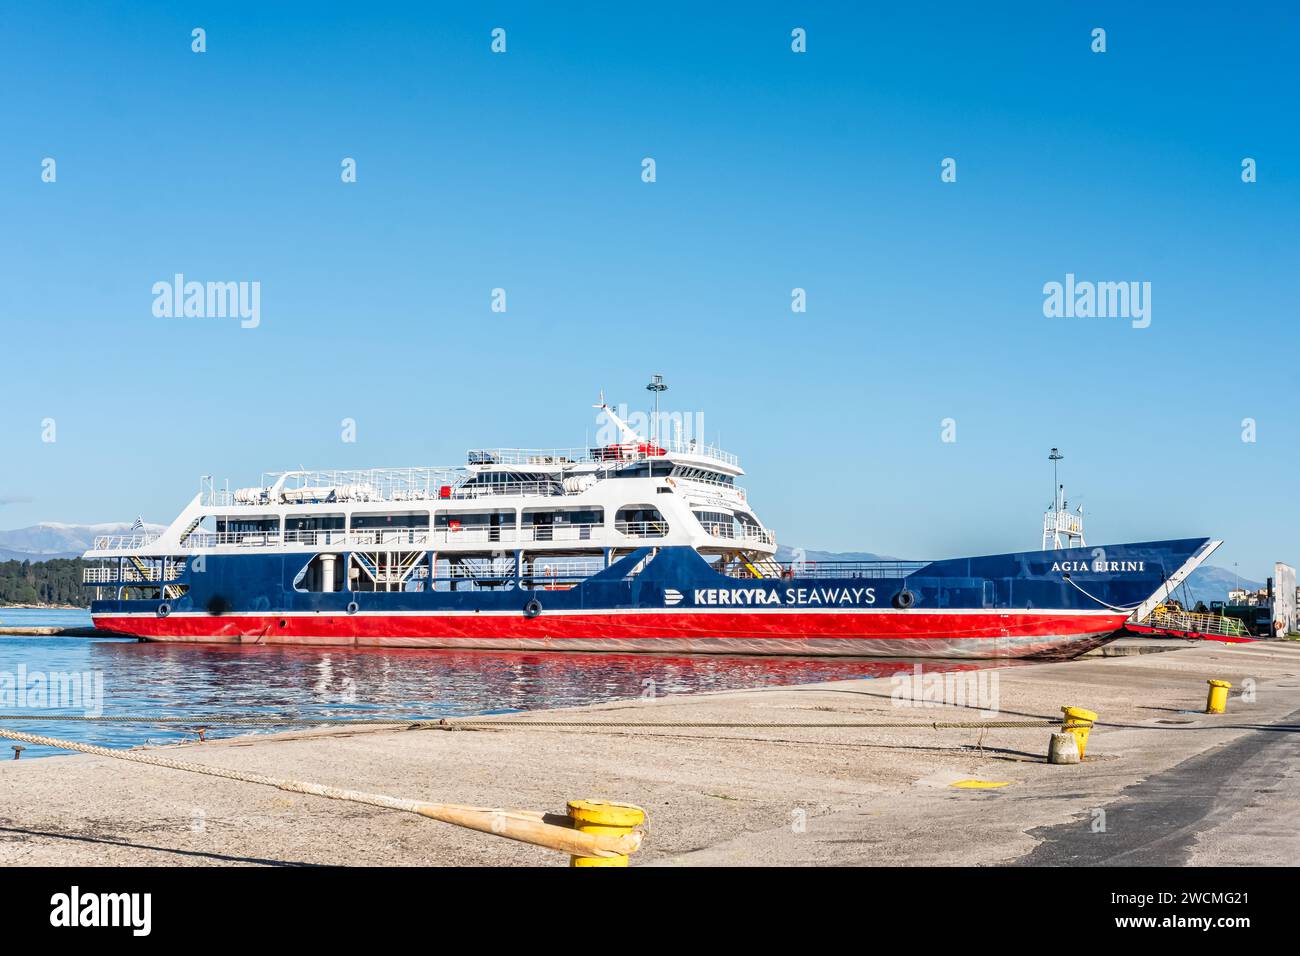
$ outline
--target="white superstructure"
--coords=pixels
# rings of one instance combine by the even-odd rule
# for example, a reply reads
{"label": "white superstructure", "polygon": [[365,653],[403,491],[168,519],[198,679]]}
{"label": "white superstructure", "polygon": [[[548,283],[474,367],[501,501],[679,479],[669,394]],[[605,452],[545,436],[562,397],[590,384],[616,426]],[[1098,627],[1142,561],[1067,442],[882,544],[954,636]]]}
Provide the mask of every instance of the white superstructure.
{"label": "white superstructure", "polygon": [[450,575],[480,576],[493,568],[569,578],[583,576],[640,546],[687,545],[727,566],[752,569],[775,555],[776,539],[754,513],[745,490],[736,483],[744,473],[736,456],[699,442],[653,441],[638,435],[603,402],[597,406],[617,428],[622,441],[595,448],[537,449],[499,448],[470,450],[464,466],[270,473],[257,486],[220,490],[205,476],[199,493],[164,531],[98,537],[87,558],[117,559],[86,570],[86,583],[113,580],[127,558],[141,584],[169,579],[165,563],[204,553],[319,553],[306,572],[314,590],[341,590],[344,552],[353,554],[349,587],[402,590],[410,578],[428,574],[428,564],[418,557],[431,551]]}

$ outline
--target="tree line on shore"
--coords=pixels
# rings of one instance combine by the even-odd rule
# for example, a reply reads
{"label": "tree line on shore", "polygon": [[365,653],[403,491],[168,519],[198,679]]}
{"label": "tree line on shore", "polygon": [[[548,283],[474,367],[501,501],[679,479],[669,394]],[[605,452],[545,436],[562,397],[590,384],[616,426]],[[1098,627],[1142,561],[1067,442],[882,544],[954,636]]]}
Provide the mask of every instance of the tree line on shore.
{"label": "tree line on shore", "polygon": [[77,558],[33,562],[29,560],[12,560],[0,562],[0,604],[67,605],[88,608],[92,593],[82,585],[84,561]]}

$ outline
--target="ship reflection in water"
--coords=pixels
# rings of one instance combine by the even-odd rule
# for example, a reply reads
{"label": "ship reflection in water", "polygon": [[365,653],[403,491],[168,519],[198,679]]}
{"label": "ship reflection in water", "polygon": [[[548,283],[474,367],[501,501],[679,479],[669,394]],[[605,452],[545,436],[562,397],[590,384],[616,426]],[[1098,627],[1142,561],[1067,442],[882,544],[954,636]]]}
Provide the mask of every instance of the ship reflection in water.
{"label": "ship reflection in water", "polygon": [[[700,692],[908,675],[918,662],[904,659],[814,658],[542,652],[502,652],[405,649],[313,649],[290,646],[187,645],[43,638],[27,648],[26,669],[33,672],[38,652],[50,671],[102,673],[104,714],[230,715],[360,718],[370,715],[433,718],[535,710],[635,698],[658,698]],[[120,747],[194,739],[194,731],[155,725],[36,721],[20,725],[26,731]],[[926,673],[1008,666],[1014,661],[921,661]],[[0,641],[0,670],[14,671],[14,654],[25,641]],[[209,737],[251,732],[246,727],[209,730]],[[38,708],[5,706],[3,712],[38,713]],[[50,755],[46,748],[31,747],[24,757]],[[291,729],[282,725],[255,728],[260,732]],[[62,708],[48,713],[81,713],[82,708]]]}

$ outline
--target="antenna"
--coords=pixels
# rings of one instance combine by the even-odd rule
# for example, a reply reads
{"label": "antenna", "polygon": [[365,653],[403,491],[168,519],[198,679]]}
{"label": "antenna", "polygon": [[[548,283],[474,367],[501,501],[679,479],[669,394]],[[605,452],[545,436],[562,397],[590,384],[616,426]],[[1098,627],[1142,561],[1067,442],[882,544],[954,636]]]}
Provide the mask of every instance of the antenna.
{"label": "antenna", "polygon": [[1052,447],[1048,457],[1053,466],[1053,497],[1051,509],[1044,514],[1042,550],[1057,549],[1064,547],[1085,547],[1083,530],[1083,510],[1080,504],[1077,514],[1070,513],[1064,495],[1064,486],[1059,481],[1058,463],[1065,457],[1057,447]]}
{"label": "antenna", "polygon": [[662,374],[655,373],[652,377],[652,381],[646,385],[646,389],[654,394],[654,411],[651,429],[651,437],[655,444],[659,443],[659,395],[668,389],[668,385],[664,383]]}
{"label": "antenna", "polygon": [[1060,453],[1058,448],[1052,447],[1049,455],[1049,459],[1053,464],[1053,506],[1054,510],[1060,510],[1060,506],[1057,503],[1059,499],[1058,468],[1057,463],[1065,457]]}

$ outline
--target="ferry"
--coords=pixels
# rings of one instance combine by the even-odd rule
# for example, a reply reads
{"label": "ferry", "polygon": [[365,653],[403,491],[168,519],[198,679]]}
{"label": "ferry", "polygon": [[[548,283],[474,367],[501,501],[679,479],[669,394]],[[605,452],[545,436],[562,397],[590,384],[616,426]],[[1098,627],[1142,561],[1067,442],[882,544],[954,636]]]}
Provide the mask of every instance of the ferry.
{"label": "ferry", "polygon": [[726,653],[966,659],[989,658],[1067,659],[1112,640],[1128,619],[1141,620],[1221,543],[1205,537],[1086,547],[1079,517],[1058,507],[1042,550],[929,561],[778,561],[776,536],[756,515],[737,456],[701,441],[640,434],[602,400],[596,405],[617,440],[579,449],[471,449],[463,466],[270,473],[257,486],[219,489],[205,476],[195,497],[163,531],[100,536],[86,553],[85,584],[96,589],[91,611],[97,629],[150,641],[567,651]]}

